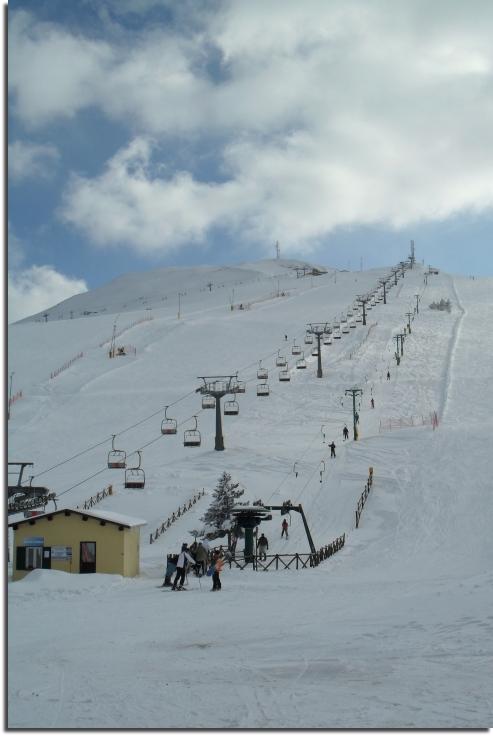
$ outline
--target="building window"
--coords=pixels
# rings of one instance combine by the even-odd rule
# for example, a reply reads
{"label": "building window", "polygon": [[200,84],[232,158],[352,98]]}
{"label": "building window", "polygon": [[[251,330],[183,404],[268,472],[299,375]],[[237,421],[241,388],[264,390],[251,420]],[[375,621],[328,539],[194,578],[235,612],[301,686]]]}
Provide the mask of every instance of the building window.
{"label": "building window", "polygon": [[28,547],[28,545],[25,549],[25,563],[24,570],[31,570],[35,569],[42,568],[43,558],[43,548],[38,546],[39,547]]}

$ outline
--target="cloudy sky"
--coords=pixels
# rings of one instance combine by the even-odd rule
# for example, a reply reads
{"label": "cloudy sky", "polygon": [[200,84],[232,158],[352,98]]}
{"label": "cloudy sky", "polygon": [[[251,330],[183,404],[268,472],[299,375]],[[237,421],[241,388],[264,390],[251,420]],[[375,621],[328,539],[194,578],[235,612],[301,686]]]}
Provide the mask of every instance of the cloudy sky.
{"label": "cloudy sky", "polygon": [[355,269],[392,264],[408,256],[410,239],[415,241],[417,258],[455,273],[493,274],[493,1],[479,0],[205,0],[11,0],[8,13],[8,208],[10,321],[104,283],[122,273],[165,265],[226,264],[274,256],[277,239],[284,257],[300,257],[331,266]]}

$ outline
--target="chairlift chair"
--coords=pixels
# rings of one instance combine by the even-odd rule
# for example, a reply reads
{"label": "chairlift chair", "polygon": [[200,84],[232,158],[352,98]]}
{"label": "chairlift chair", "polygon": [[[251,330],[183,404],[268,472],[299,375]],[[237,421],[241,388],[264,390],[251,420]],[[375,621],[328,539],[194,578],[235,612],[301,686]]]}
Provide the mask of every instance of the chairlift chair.
{"label": "chairlift chair", "polygon": [[167,411],[168,405],[165,408],[165,417],[162,421],[161,426],[161,433],[164,435],[173,435],[177,433],[177,420],[173,418],[167,418]]}
{"label": "chairlift chair", "polygon": [[338,340],[341,339],[341,333],[339,328],[335,328],[333,332],[333,338]]}
{"label": "chairlift chair", "polygon": [[280,356],[280,351],[278,351],[278,355],[276,359],[276,366],[279,367],[284,367],[287,365],[287,361],[285,357],[281,355]]}
{"label": "chairlift chair", "polygon": [[350,330],[351,329],[356,328],[356,324],[354,319],[351,319],[349,323]]}
{"label": "chairlift chair", "polygon": [[347,322],[345,322],[342,328],[342,332],[345,334],[349,334],[349,326]]}
{"label": "chairlift chair", "polygon": [[313,335],[309,333],[307,333],[305,334],[304,343],[307,344],[313,344]]}
{"label": "chairlift chair", "polygon": [[314,347],[311,352],[311,355],[315,357],[318,357],[318,347]]}
{"label": "chairlift chair", "polygon": [[289,382],[290,380],[290,374],[288,370],[284,369],[279,372],[279,381],[284,382]]}
{"label": "chairlift chair", "polygon": [[262,367],[261,363],[263,362],[259,360],[259,366],[257,372],[257,379],[265,381],[268,377],[268,369]]}
{"label": "chairlift chair", "polygon": [[195,428],[193,429],[185,430],[184,435],[184,447],[197,447],[201,445],[201,435],[198,429],[197,417],[194,415],[195,423]]}
{"label": "chairlift chair", "polygon": [[234,400],[229,400],[225,402],[224,407],[224,415],[231,415],[229,416],[238,415],[239,413],[239,407],[238,403]]}
{"label": "chairlift chair", "polygon": [[302,357],[297,360],[296,363],[296,368],[299,369],[306,369],[307,366],[306,361],[304,357],[304,353],[302,353]]}
{"label": "chairlift chair", "polygon": [[108,454],[108,460],[107,464],[109,469],[121,469],[126,467],[126,452],[122,450],[115,449],[114,444],[114,440],[116,435],[112,435],[112,450]]}
{"label": "chairlift chair", "polygon": [[326,334],[323,340],[323,344],[326,345],[331,345],[332,343],[332,338],[330,334]]}
{"label": "chairlift chair", "polygon": [[356,322],[358,323],[362,323],[363,319],[361,314],[358,314],[356,317]]}
{"label": "chairlift chair", "polygon": [[132,468],[127,468],[125,472],[125,479],[124,488],[132,488],[139,489],[144,488],[145,484],[145,475],[144,470],[140,467],[141,463],[141,452],[139,449],[137,453],[139,457],[138,465]]}
{"label": "chairlift chair", "polygon": [[270,391],[269,390],[269,385],[266,383],[259,383],[261,384],[257,384],[257,396],[269,396]]}
{"label": "chairlift chair", "polygon": [[202,409],[214,409],[216,405],[216,401],[214,397],[206,395],[202,397]]}
{"label": "chairlift chair", "polygon": [[343,312],[341,315],[341,320],[340,318],[341,323],[343,323],[347,322],[347,318],[345,314]]}
{"label": "chairlift chair", "polygon": [[233,392],[236,393],[245,393],[246,391],[246,385],[244,381],[238,381],[237,379],[233,385]]}
{"label": "chairlift chair", "polygon": [[291,351],[292,355],[301,355],[301,347],[299,346],[294,342]]}

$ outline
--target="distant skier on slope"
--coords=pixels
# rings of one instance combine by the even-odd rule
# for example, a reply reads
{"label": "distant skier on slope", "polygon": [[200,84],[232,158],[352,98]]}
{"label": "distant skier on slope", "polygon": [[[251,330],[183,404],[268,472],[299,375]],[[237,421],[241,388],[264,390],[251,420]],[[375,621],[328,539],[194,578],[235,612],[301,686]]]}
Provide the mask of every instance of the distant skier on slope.
{"label": "distant skier on slope", "polygon": [[344,441],[348,439],[349,435],[349,431],[346,425],[345,425],[343,429],[343,437]]}
{"label": "distant skier on slope", "polygon": [[336,453],[335,452],[336,446],[333,440],[332,442],[329,446],[331,451],[331,453],[330,457],[336,457]]}
{"label": "distant skier on slope", "polygon": [[371,408],[373,409],[375,405],[374,403],[374,399],[372,396],[371,401]]}
{"label": "distant skier on slope", "polygon": [[288,538],[288,523],[286,519],[284,519],[282,523],[282,527],[281,538],[285,535],[287,540]]}
{"label": "distant skier on slope", "polygon": [[387,374],[387,380],[390,381],[390,372],[388,369]]}

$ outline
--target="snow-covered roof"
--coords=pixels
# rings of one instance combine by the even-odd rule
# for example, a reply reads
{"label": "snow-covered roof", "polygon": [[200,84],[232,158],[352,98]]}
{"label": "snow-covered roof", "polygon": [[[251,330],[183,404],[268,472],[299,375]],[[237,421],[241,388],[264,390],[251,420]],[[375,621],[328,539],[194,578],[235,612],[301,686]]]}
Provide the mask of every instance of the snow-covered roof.
{"label": "snow-covered roof", "polygon": [[47,516],[53,516],[68,511],[100,520],[105,521],[130,528],[133,527],[146,525],[147,521],[145,520],[105,510],[87,510],[70,507],[65,507],[56,511],[44,513],[34,517],[11,522],[9,526],[17,525],[39,520]]}

